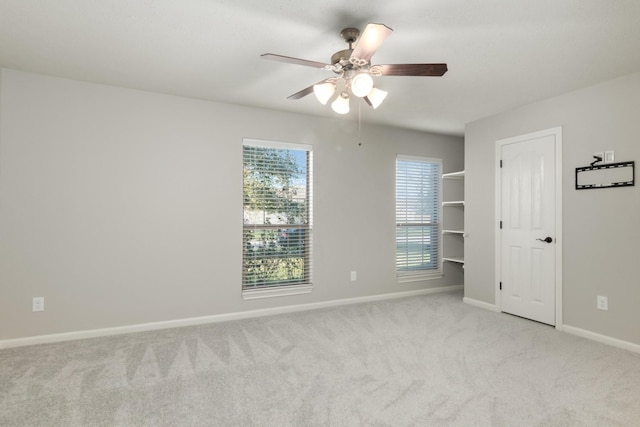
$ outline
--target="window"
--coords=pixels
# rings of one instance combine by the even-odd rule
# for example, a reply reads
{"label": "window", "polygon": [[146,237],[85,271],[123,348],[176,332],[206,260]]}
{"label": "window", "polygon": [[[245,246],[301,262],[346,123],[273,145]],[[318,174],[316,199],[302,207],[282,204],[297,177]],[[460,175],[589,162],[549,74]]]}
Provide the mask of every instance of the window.
{"label": "window", "polygon": [[243,145],[243,288],[244,299],[311,292],[312,192],[311,172],[312,158],[311,147],[306,145],[244,139]]}
{"label": "window", "polygon": [[441,235],[441,160],[398,155],[396,162],[396,272],[400,281],[418,280],[434,276],[441,277],[440,257]]}

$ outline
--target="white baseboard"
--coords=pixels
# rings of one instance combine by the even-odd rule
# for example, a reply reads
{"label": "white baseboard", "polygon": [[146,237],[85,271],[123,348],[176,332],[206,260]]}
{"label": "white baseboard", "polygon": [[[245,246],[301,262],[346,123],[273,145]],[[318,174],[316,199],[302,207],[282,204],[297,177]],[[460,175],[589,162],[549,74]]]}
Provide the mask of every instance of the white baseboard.
{"label": "white baseboard", "polygon": [[[565,324],[561,325],[556,325],[556,329],[578,336],[616,347],[631,351],[636,353],[640,353],[640,344],[637,344],[593,332]],[[501,312],[496,305],[473,299],[464,297],[463,302],[470,305],[496,312]]]}
{"label": "white baseboard", "polygon": [[463,302],[470,305],[488,310],[495,312],[500,312],[500,311],[496,305],[466,297],[463,297]]}
{"label": "white baseboard", "polygon": [[567,333],[610,345],[627,350],[637,353],[640,353],[640,344],[637,344],[600,334],[590,331],[568,325],[564,324],[562,330]]}
{"label": "white baseboard", "polygon": [[0,341],[0,349],[4,349],[38,344],[51,343],[132,333],[206,324],[281,314],[354,304],[400,298],[443,292],[461,291],[464,285],[459,285],[408,291],[343,299],[296,305],[278,307],[256,310],[182,319],[99,329],[78,331],[13,339]]}

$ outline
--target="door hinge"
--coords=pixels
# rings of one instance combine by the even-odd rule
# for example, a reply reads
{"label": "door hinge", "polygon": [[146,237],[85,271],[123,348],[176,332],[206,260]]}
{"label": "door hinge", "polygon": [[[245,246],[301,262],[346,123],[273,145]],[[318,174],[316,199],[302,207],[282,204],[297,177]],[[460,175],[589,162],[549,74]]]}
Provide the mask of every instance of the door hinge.
{"label": "door hinge", "polygon": [[499,282],[499,289],[502,290],[502,282]]}
{"label": "door hinge", "polygon": [[500,168],[504,167],[503,166],[503,162],[504,161],[500,160]]}
{"label": "door hinge", "polygon": [[502,221],[500,221],[499,224],[499,228],[502,229],[503,227]]}

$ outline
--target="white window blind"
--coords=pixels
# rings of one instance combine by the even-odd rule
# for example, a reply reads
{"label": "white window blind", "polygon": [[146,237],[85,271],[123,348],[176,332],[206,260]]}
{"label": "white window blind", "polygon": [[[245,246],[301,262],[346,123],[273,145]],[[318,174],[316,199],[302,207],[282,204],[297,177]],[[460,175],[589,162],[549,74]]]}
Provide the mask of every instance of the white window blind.
{"label": "white window blind", "polygon": [[249,290],[261,290],[278,287],[292,287],[311,284],[312,200],[312,185],[311,178],[312,152],[310,146],[266,141],[249,140],[245,139],[243,145],[243,292]]}
{"label": "white window blind", "polygon": [[441,160],[398,155],[396,162],[396,270],[398,276],[421,275],[441,272],[440,262],[441,246]]}

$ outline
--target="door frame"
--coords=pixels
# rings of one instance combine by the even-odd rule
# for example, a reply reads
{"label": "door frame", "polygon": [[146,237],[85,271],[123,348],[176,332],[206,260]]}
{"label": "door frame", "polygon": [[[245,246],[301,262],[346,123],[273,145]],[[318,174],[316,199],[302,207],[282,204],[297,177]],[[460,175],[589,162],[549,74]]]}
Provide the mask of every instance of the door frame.
{"label": "door frame", "polygon": [[502,262],[501,255],[501,236],[499,227],[502,197],[501,190],[501,170],[500,165],[501,151],[503,146],[546,136],[553,136],[555,140],[555,222],[556,231],[554,239],[556,244],[555,261],[555,329],[562,330],[563,323],[562,281],[563,253],[562,209],[562,126],[552,128],[498,140],[495,143],[495,206],[494,210],[495,228],[494,242],[495,252],[495,304],[498,312],[502,312],[500,282]]}

